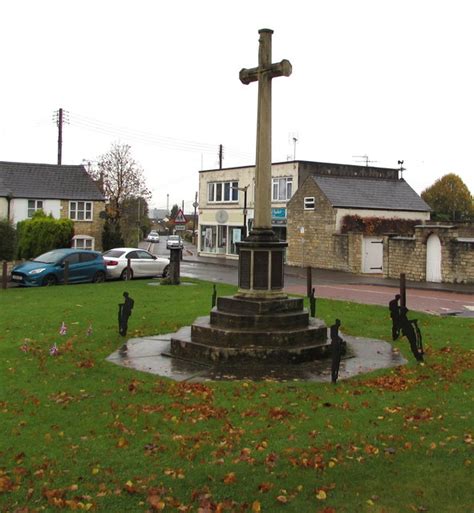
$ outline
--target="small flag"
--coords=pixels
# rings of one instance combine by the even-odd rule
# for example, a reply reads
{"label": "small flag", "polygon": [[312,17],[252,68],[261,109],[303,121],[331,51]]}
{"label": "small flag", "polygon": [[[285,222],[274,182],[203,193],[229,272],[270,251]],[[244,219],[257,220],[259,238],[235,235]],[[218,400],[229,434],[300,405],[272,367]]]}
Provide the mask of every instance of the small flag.
{"label": "small flag", "polygon": [[49,352],[51,356],[55,356],[59,354],[59,351],[57,346],[56,343],[50,348]]}

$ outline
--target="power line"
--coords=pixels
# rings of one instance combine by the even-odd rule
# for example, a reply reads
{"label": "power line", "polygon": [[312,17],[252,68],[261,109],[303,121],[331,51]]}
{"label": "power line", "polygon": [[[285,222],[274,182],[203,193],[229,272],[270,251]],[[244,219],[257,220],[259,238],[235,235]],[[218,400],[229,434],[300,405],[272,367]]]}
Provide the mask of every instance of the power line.
{"label": "power line", "polygon": [[[107,135],[132,139],[139,142],[155,145],[170,149],[175,149],[183,151],[215,153],[216,144],[204,143],[193,141],[152,134],[148,132],[117,126],[107,122],[104,122],[75,113],[70,113],[70,118],[69,123],[75,127]],[[251,154],[237,150],[230,149],[226,147],[227,153],[240,157],[250,159]]]}

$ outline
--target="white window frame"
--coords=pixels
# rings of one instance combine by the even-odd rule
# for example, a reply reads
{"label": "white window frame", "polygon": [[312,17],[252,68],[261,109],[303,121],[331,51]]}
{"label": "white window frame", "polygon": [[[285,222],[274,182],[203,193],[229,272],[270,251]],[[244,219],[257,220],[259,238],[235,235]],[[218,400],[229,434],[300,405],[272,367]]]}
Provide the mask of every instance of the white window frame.
{"label": "white window frame", "polygon": [[[77,201],[69,201],[69,218],[74,221],[93,221],[93,201],[85,201],[79,200]],[[83,219],[79,219],[79,213],[83,213]],[[83,204],[83,209],[78,209],[81,203]],[[88,210],[87,206],[91,206]]]}
{"label": "white window frame", "polygon": [[[39,210],[43,210],[44,208],[44,201],[42,200],[27,199],[27,216],[28,218],[32,218],[35,212]],[[31,207],[30,206],[31,201],[34,205],[35,206]]]}
{"label": "white window frame", "polygon": [[315,198],[314,196],[312,197],[304,197],[304,210],[314,210],[315,208]]}
{"label": "white window frame", "polygon": [[208,182],[208,203],[237,203],[239,200],[238,181],[227,181],[223,182]]}
{"label": "white window frame", "polygon": [[[84,235],[75,235],[72,240],[72,248],[79,249],[81,249],[94,250],[95,246],[95,238],[90,236]],[[77,244],[78,240],[83,242],[79,245]]]}
{"label": "white window frame", "polygon": [[272,202],[285,202],[290,200],[293,194],[293,177],[273,177],[272,180]]}

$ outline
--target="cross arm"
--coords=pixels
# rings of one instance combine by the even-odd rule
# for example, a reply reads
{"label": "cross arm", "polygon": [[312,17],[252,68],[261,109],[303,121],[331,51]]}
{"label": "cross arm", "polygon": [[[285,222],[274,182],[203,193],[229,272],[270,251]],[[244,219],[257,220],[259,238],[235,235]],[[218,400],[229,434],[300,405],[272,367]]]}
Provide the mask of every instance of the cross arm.
{"label": "cross arm", "polygon": [[258,81],[259,74],[268,73],[271,78],[282,76],[290,76],[292,72],[292,64],[287,60],[285,59],[280,62],[275,64],[271,64],[268,68],[261,68],[259,67],[247,69],[245,68],[241,70],[239,74],[239,78],[242,83],[246,85],[250,84],[251,82]]}

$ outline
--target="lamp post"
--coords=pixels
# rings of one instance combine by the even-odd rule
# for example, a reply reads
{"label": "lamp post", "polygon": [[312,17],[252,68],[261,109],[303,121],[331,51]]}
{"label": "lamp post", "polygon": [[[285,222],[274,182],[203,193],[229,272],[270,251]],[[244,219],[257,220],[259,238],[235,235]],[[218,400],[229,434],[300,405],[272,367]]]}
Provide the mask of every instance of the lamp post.
{"label": "lamp post", "polygon": [[248,185],[244,187],[232,187],[232,189],[244,192],[244,201],[243,214],[244,234],[244,240],[247,236],[247,192],[249,185]]}

